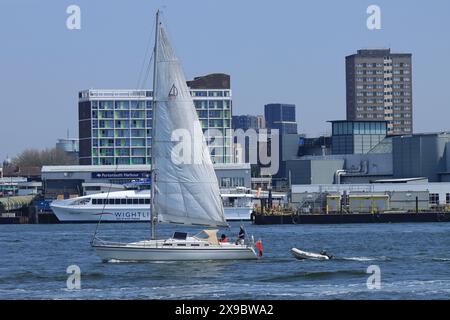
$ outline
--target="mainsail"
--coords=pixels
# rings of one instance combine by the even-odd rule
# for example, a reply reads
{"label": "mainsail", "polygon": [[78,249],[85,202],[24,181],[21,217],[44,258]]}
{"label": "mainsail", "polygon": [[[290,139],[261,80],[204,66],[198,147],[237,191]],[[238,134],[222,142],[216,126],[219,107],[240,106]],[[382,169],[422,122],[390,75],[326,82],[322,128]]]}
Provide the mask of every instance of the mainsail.
{"label": "mainsail", "polygon": [[[227,227],[228,225],[224,218],[223,207],[217,180],[198,117],[182,70],[162,25],[157,28],[157,42],[155,56],[155,73],[154,98],[156,102],[153,115],[152,167],[155,171],[154,176],[154,209],[159,222],[192,225],[201,225],[215,227]],[[180,152],[180,143],[176,138],[181,135],[184,139],[182,145],[188,147]]]}

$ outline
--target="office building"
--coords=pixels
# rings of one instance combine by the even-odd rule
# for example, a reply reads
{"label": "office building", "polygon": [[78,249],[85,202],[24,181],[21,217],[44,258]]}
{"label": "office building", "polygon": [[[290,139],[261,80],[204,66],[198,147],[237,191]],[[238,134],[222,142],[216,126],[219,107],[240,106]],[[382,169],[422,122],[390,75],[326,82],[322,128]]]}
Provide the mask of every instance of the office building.
{"label": "office building", "polygon": [[[152,91],[144,90],[86,90],[79,93],[79,130],[80,164],[85,165],[136,165],[151,164],[152,107]],[[222,74],[212,74],[204,77],[200,77],[188,82],[197,112],[204,132],[208,142],[213,141],[213,145],[210,144],[211,158],[214,163],[231,163],[233,158],[231,124],[232,102],[229,76]]]}
{"label": "office building", "polygon": [[232,126],[233,130],[241,129],[245,131],[249,129],[253,129],[257,131],[260,127],[259,126],[259,122],[260,122],[257,116],[251,115],[238,115],[236,116],[232,116]]}
{"label": "office building", "polygon": [[287,134],[297,134],[297,130],[296,113],[295,111],[296,107],[294,104],[286,104],[277,103],[273,104],[269,104],[265,105],[265,111],[264,115],[265,119],[265,124],[267,129],[278,129],[280,135]]}
{"label": "office building", "polygon": [[347,109],[347,120],[358,121],[387,121],[388,135],[394,135],[411,134],[413,130],[412,70],[412,55],[409,53],[391,53],[391,49],[371,49],[367,50],[358,50],[357,53],[346,57],[346,87]]}
{"label": "office building", "polygon": [[265,129],[266,127],[265,119],[263,115],[257,115],[258,124],[258,128],[261,129]]}

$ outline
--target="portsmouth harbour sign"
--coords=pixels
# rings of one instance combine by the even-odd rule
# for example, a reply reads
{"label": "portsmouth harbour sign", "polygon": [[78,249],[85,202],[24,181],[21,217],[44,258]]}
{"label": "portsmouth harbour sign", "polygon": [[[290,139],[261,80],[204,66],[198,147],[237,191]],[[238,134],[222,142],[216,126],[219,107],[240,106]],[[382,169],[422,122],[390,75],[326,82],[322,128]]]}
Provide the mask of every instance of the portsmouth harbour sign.
{"label": "portsmouth harbour sign", "polygon": [[139,179],[150,178],[150,173],[144,172],[92,172],[91,174],[91,178],[94,179]]}

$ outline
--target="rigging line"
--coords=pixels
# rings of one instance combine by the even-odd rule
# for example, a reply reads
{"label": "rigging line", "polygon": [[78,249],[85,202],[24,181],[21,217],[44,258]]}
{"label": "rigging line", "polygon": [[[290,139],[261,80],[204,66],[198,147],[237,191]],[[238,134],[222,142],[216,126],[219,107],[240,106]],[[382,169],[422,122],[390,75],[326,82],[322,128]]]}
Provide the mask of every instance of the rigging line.
{"label": "rigging line", "polygon": [[[98,232],[99,227],[102,220],[102,219],[106,205],[109,201],[109,197],[112,187],[113,182],[111,180],[107,194],[106,198],[103,204],[102,211],[94,233],[92,241],[93,243],[94,241]],[[118,170],[118,166],[119,166],[118,162],[116,162],[115,172],[119,171]]]}
{"label": "rigging line", "polygon": [[[145,52],[144,59],[143,59],[139,74],[138,82],[137,84],[137,88],[139,89],[141,85],[142,75],[147,58],[151,43],[152,43],[152,39],[155,26],[156,25],[152,24],[152,32],[150,33]],[[151,58],[150,59],[151,61]],[[149,63],[150,65],[150,62]]]}
{"label": "rigging line", "polygon": [[140,87],[140,89],[143,89],[148,79],[150,73],[151,73],[150,71],[152,67],[152,62],[154,58],[154,53],[152,53],[152,54],[149,61],[145,74],[145,78],[144,78]]}

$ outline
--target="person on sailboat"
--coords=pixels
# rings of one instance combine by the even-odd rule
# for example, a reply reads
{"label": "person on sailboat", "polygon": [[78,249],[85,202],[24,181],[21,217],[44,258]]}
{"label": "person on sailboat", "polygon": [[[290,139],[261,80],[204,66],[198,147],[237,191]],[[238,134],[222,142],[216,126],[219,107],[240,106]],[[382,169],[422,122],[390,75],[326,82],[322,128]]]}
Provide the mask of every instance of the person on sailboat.
{"label": "person on sailboat", "polygon": [[222,234],[220,239],[219,242],[222,243],[228,243],[228,239],[225,234]]}
{"label": "person on sailboat", "polygon": [[321,255],[326,256],[330,259],[334,258],[333,257],[332,255],[326,254],[328,253],[324,250],[323,249],[320,253]]}
{"label": "person on sailboat", "polygon": [[243,225],[240,225],[240,230],[238,236],[238,240],[237,238],[236,244],[244,244],[245,236],[245,231]]}

